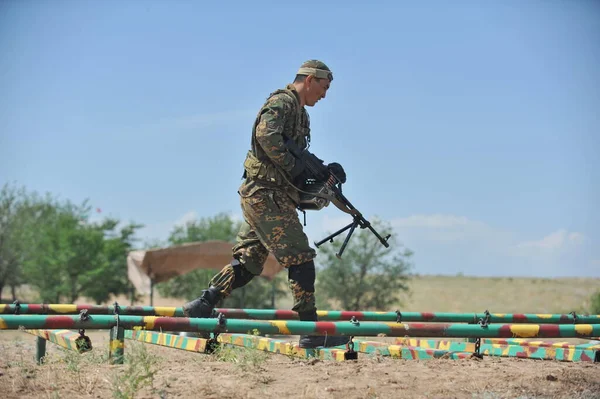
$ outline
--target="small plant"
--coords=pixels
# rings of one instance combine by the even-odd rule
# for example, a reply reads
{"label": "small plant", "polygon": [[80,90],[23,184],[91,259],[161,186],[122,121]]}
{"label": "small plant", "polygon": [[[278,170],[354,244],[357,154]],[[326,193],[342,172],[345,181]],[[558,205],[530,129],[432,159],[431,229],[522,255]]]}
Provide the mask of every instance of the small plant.
{"label": "small plant", "polygon": [[288,345],[286,351],[286,356],[291,360],[295,360],[297,357],[297,351],[293,345]]}
{"label": "small plant", "polygon": [[66,366],[68,371],[75,373],[79,373],[81,366],[81,358],[80,354],[74,351],[70,350],[65,350],[61,348],[60,349],[64,354],[63,360]]}
{"label": "small plant", "polygon": [[215,350],[212,354],[216,360],[220,361],[233,363],[245,369],[249,368],[257,368],[268,359],[269,355],[262,351],[254,348],[238,347],[221,344]]}
{"label": "small plant", "polygon": [[133,342],[125,354],[125,369],[118,369],[113,377],[112,385],[113,389],[113,397],[117,399],[132,399],[140,389],[146,386],[152,387],[154,376],[158,370],[157,365],[160,359],[149,352],[144,344]]}
{"label": "small plant", "polygon": [[227,345],[222,343],[217,346],[211,355],[213,356],[215,360],[220,361],[234,363],[238,363],[239,361],[240,353],[239,355],[240,348],[235,347]]}

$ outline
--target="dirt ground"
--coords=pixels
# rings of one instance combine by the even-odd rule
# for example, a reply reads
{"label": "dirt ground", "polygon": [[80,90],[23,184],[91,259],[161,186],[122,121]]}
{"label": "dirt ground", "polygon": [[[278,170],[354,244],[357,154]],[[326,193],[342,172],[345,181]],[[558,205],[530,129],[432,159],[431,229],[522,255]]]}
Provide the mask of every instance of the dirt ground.
{"label": "dirt ground", "polygon": [[227,348],[211,355],[189,352],[126,340],[126,360],[124,365],[109,365],[107,360],[108,352],[108,332],[90,332],[95,350],[81,355],[48,342],[46,363],[40,366],[35,364],[35,337],[23,332],[13,331],[0,331],[0,398],[127,398],[363,398],[600,398],[600,364],[497,358],[454,360],[445,359],[425,360],[404,360],[362,355],[355,361],[339,362],[295,359],[282,355],[275,355],[248,349]]}

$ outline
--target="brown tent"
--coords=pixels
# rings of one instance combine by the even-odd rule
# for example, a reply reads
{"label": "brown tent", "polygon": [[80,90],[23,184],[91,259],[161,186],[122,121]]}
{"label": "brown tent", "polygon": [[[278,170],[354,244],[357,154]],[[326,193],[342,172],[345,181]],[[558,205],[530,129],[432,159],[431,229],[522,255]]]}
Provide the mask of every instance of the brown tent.
{"label": "brown tent", "polygon": [[[205,242],[189,243],[177,246],[145,250],[131,251],[127,256],[128,272],[128,277],[139,293],[150,296],[150,300],[152,305],[153,284],[166,281],[176,276],[185,274],[196,269],[208,269],[219,270],[231,261],[232,244],[224,241],[207,241]],[[270,253],[261,275],[270,280],[283,268]]]}

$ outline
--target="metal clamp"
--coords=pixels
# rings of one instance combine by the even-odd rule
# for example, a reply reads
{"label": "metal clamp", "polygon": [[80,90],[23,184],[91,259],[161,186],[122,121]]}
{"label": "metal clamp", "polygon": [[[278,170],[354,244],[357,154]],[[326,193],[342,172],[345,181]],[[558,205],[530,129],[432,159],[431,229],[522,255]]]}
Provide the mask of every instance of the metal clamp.
{"label": "metal clamp", "polygon": [[481,359],[483,358],[483,356],[480,352],[481,340],[481,338],[477,337],[475,343],[475,349],[473,355],[472,353],[472,357],[475,357]]}
{"label": "metal clamp", "polygon": [[573,312],[568,313],[573,316],[573,324],[577,324],[578,322],[578,316],[575,311],[571,311]]}
{"label": "metal clamp", "polygon": [[346,345],[346,350],[344,353],[344,360],[357,360],[358,358],[358,354],[354,349],[354,345],[353,338],[351,335],[350,338],[347,344]]}
{"label": "metal clamp", "polygon": [[217,317],[218,325],[221,327],[225,327],[226,325],[226,317],[223,313],[219,313]]}
{"label": "metal clamp", "polygon": [[87,352],[92,350],[92,344],[91,339],[87,336],[85,334],[85,330],[80,328],[79,333],[79,337],[76,338],[75,341],[76,348],[79,353],[82,353]]}
{"label": "metal clamp", "polygon": [[80,316],[80,321],[88,321],[90,318],[90,316],[87,309],[83,309],[80,311],[79,318]]}
{"label": "metal clamp", "polygon": [[484,315],[484,317],[479,319],[478,324],[483,328],[484,328],[488,327],[490,323],[491,315],[489,311],[487,310],[485,310]]}
{"label": "metal clamp", "polygon": [[20,315],[21,308],[21,304],[20,304],[19,300],[15,300],[13,303],[14,307],[14,314],[16,315]]}
{"label": "metal clamp", "polygon": [[396,322],[398,323],[402,323],[402,313],[398,310],[396,310]]}
{"label": "metal clamp", "polygon": [[358,326],[360,326],[360,323],[356,317],[357,316],[352,316],[351,320],[350,321],[353,325]]}

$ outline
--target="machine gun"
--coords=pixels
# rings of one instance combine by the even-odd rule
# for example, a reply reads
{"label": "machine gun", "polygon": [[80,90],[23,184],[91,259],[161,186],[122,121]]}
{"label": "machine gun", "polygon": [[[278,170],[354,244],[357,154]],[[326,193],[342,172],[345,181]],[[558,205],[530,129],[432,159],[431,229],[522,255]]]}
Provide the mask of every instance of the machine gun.
{"label": "machine gun", "polygon": [[305,166],[305,172],[308,176],[304,180],[302,186],[299,190],[301,194],[301,206],[305,209],[320,209],[331,201],[337,208],[346,213],[352,215],[353,219],[351,223],[321,240],[314,243],[317,248],[327,241],[333,242],[333,238],[349,229],[349,231],[336,257],[340,259],[348,243],[351,236],[357,227],[363,229],[368,228],[386,248],[389,247],[388,239],[392,235],[388,235],[384,238],[373,228],[371,224],[350,202],[342,193],[341,182],[323,163],[324,162],[306,149],[302,149],[292,140],[284,136],[284,144],[291,154],[296,158],[297,162],[302,162]]}

